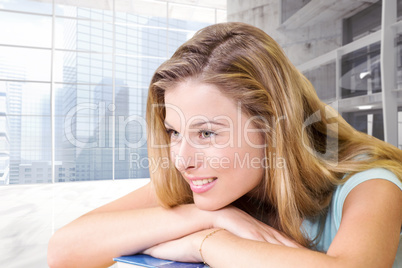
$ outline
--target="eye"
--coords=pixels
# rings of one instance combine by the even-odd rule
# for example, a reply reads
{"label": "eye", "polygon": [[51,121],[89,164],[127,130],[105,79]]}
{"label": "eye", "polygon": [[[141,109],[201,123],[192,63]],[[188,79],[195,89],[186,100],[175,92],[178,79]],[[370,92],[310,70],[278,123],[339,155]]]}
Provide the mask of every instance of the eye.
{"label": "eye", "polygon": [[217,134],[212,131],[202,130],[200,131],[199,132],[199,137],[203,139],[207,139],[212,137],[213,136]]}
{"label": "eye", "polygon": [[173,129],[166,129],[167,134],[168,132],[169,137],[174,138],[178,138],[180,135],[181,134],[177,131]]}

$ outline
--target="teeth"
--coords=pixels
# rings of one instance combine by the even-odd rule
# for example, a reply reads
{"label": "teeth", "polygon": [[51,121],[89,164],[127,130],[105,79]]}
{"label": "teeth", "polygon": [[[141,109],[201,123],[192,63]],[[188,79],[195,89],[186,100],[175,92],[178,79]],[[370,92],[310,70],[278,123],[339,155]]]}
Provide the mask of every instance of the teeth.
{"label": "teeth", "polygon": [[215,180],[215,178],[207,178],[209,179],[198,180],[194,180],[192,181],[193,185],[197,186],[201,186],[211,182]]}

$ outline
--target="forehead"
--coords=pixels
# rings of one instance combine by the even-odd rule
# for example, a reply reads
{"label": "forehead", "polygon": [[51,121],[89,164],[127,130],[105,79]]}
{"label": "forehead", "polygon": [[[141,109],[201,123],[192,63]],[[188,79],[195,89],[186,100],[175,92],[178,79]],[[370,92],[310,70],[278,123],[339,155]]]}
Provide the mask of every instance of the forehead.
{"label": "forehead", "polygon": [[167,119],[176,115],[177,117],[177,113],[182,112],[186,119],[196,116],[204,116],[210,119],[219,116],[230,116],[228,117],[236,116],[238,110],[238,106],[234,100],[222,94],[221,90],[217,86],[193,80],[188,80],[179,83],[173,87],[166,90],[165,94],[166,114]]}

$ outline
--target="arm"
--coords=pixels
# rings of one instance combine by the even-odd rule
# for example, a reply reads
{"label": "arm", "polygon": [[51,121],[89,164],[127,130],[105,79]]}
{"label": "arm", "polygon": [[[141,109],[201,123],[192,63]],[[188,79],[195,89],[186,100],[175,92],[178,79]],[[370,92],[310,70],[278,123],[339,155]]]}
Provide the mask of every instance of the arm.
{"label": "arm", "polygon": [[[345,200],[340,228],[327,253],[327,254],[303,248],[285,246],[286,244],[257,241],[259,239],[248,239],[242,238],[228,231],[220,231],[204,241],[202,250],[205,261],[213,267],[265,267],[269,266],[276,267],[391,267],[394,260],[399,240],[399,236],[402,220],[402,191],[392,183],[382,180],[369,180],[355,187]],[[198,250],[203,238],[211,231],[202,231],[177,240],[192,250],[188,254],[189,260],[202,261]],[[162,255],[168,258],[174,258],[180,243],[172,241],[150,249],[151,254]],[[170,250],[169,243],[176,243],[175,251]],[[226,227],[214,225],[216,227]]]}
{"label": "arm", "polygon": [[192,205],[186,205],[171,209],[165,209],[158,206],[156,197],[150,183],[141,188],[117,200],[84,215],[57,231],[50,240],[48,250],[48,262],[51,267],[106,267],[113,264],[112,257],[136,253],[156,244],[183,236],[209,227],[207,213],[197,209]]}
{"label": "arm", "polygon": [[[355,187],[345,200],[342,219],[339,230],[326,254],[304,249],[292,248],[238,238],[227,232],[220,232],[205,241],[203,246],[204,258],[214,267],[263,267],[269,264],[275,267],[391,267],[397,250],[402,220],[402,191],[392,183],[382,180],[369,180]],[[237,256],[234,260],[231,256]]]}

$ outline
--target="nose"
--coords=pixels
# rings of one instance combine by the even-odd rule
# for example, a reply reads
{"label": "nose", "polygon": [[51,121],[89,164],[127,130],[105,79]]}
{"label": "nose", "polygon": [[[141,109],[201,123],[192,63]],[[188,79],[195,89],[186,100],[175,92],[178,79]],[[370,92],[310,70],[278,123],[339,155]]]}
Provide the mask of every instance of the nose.
{"label": "nose", "polygon": [[180,141],[179,143],[174,146],[176,148],[171,148],[172,156],[175,162],[175,167],[181,172],[185,172],[191,169],[193,169],[197,168],[198,164],[199,164],[196,158],[197,154],[197,150],[194,145],[188,142],[187,137],[183,137]]}

